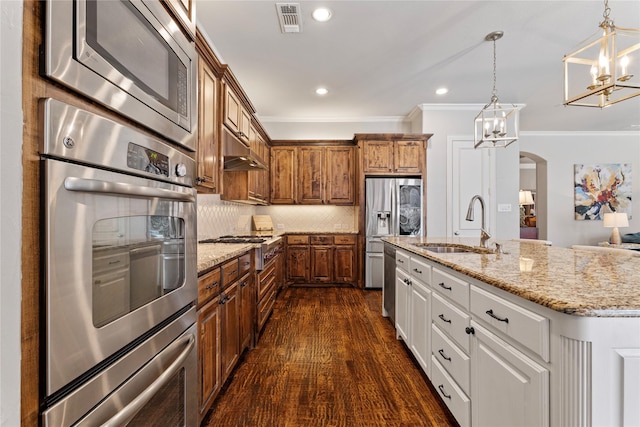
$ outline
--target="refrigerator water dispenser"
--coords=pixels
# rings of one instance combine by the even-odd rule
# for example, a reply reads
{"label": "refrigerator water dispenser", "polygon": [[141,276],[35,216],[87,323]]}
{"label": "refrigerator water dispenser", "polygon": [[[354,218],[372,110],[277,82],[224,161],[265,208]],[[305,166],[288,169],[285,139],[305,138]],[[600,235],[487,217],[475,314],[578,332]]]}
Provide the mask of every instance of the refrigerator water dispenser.
{"label": "refrigerator water dispenser", "polygon": [[377,221],[376,225],[377,229],[377,235],[386,235],[390,234],[389,222],[390,212],[386,211],[380,211],[376,213]]}

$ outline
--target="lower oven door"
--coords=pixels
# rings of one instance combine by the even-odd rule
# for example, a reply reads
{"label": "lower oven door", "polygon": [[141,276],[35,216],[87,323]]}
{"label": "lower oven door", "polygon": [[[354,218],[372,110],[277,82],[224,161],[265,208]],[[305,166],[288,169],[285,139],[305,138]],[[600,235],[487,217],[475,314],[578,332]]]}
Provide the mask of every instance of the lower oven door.
{"label": "lower oven door", "polygon": [[112,363],[161,324],[192,304],[197,296],[196,222],[195,193],[194,188],[48,159],[44,163],[45,189],[45,227],[46,249],[45,253],[46,339],[46,395],[63,394]]}
{"label": "lower oven door", "polygon": [[136,348],[80,387],[72,392],[43,412],[42,423],[45,427],[74,425],[83,426],[196,426],[198,421],[197,392],[198,388],[196,339],[197,335],[196,312],[194,307],[140,344]]}

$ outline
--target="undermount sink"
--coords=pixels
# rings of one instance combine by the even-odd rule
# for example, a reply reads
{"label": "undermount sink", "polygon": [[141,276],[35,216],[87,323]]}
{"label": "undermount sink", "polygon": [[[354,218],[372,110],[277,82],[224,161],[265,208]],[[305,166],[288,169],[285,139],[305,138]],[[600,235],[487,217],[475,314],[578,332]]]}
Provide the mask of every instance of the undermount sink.
{"label": "undermount sink", "polygon": [[441,253],[468,253],[489,254],[494,253],[493,250],[479,247],[475,247],[457,244],[435,243],[418,243],[412,245],[432,252]]}

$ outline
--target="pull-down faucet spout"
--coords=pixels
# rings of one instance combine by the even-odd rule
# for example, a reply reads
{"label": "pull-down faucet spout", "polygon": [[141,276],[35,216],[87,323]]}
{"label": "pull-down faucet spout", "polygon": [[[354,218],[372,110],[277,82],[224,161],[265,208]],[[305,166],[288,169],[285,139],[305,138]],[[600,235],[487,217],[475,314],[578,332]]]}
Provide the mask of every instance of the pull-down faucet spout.
{"label": "pull-down faucet spout", "polygon": [[480,246],[484,248],[488,248],[488,241],[491,237],[486,230],[485,213],[485,206],[483,198],[479,195],[474,195],[469,204],[467,213],[466,218],[467,221],[474,221],[474,204],[477,199],[480,203],[481,209],[481,229]]}

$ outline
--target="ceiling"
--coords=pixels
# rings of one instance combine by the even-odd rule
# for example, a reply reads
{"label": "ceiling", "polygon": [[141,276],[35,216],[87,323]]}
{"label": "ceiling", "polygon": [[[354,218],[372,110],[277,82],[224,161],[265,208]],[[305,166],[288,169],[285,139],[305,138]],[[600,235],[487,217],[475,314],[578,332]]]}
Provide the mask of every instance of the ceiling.
{"label": "ceiling", "polygon": [[[600,0],[577,1],[433,1],[429,0],[399,1],[298,1],[302,16],[302,32],[282,34],[276,11],[276,1],[202,0],[197,5],[198,26],[208,37],[222,62],[229,64],[263,121],[296,120],[324,121],[397,117],[404,117],[420,104],[479,104],[478,110],[491,99],[493,80],[493,43],[483,40],[488,33],[498,30],[504,31],[504,37],[496,42],[497,56],[497,92],[501,103],[526,104],[521,113],[520,125],[522,131],[640,131],[640,96],[604,109],[562,105],[563,89],[562,58],[598,31],[604,8]],[[611,17],[619,27],[640,28],[640,0],[610,0]],[[316,6],[328,6],[334,14],[330,22],[318,23],[310,17]],[[330,92],[322,98],[313,92],[319,86],[326,86]],[[435,95],[435,89],[447,86],[450,92],[443,96]]]}

